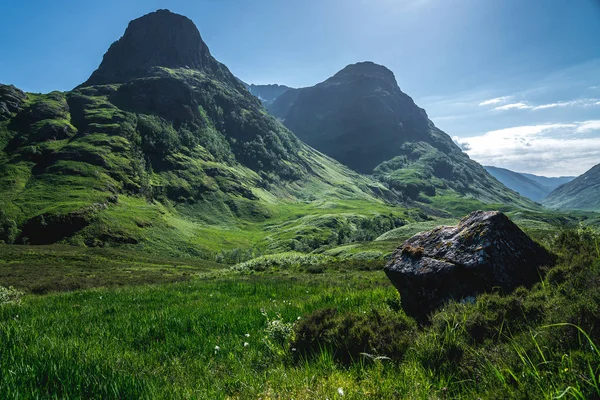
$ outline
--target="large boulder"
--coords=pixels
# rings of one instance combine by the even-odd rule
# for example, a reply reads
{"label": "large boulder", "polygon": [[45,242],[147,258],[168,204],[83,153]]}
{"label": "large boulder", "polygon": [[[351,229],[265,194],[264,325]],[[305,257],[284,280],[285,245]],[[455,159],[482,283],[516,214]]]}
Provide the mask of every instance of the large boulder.
{"label": "large boulder", "polygon": [[400,293],[402,305],[406,313],[420,319],[450,300],[459,300],[497,288],[506,293],[511,291],[517,287],[530,285],[540,280],[540,267],[554,265],[555,257],[531,239],[503,213],[494,211],[476,211],[463,219],[456,227],[440,226],[428,232],[419,233],[408,240],[394,252],[384,270],[388,277]]}

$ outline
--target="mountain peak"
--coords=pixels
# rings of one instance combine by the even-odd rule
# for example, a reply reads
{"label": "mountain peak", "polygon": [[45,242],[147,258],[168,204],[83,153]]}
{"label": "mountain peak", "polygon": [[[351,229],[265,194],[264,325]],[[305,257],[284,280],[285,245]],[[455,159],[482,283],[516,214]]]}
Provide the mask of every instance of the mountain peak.
{"label": "mountain peak", "polygon": [[358,77],[364,77],[381,79],[392,85],[397,86],[397,82],[392,71],[382,65],[380,65],[370,61],[366,61],[348,65],[343,69],[334,75],[332,79],[344,79]]}
{"label": "mountain peak", "polygon": [[130,22],[123,36],[111,46],[105,55],[99,67],[82,86],[113,83],[119,83],[142,76],[153,67],[186,68],[201,70],[213,70],[218,67],[216,62],[212,57],[207,46],[203,41],[195,24],[188,18],[165,9],[161,9],[136,19]]}

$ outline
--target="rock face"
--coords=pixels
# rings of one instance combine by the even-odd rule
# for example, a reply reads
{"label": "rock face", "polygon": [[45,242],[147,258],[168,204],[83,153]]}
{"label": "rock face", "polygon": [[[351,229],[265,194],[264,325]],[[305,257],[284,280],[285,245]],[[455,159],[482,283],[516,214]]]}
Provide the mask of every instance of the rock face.
{"label": "rock face", "polygon": [[[276,99],[273,107],[268,109],[276,116],[283,119],[286,126],[299,136],[301,140],[348,166],[360,172],[371,173],[377,165],[398,155],[398,149],[406,140],[419,140],[428,129],[429,120],[424,110],[416,106],[411,98],[400,90],[393,74],[389,69],[371,62],[363,62],[348,66],[324,82],[313,87],[300,89],[298,97],[287,107],[282,107]],[[282,102],[289,103],[288,99],[282,98]],[[282,114],[275,114],[279,108]],[[452,146],[450,138],[447,145]]]}
{"label": "rock face", "polygon": [[0,84],[0,121],[8,119],[21,108],[23,103],[27,97],[25,93],[15,87],[11,85],[6,85]]}
{"label": "rock face", "polygon": [[186,68],[209,72],[216,75],[220,79],[232,80],[222,69],[222,65],[215,60],[211,55],[207,45],[203,41],[198,30],[193,22],[187,17],[173,13],[168,10],[159,10],[131,21],[122,38],[111,45],[100,66],[82,86],[97,85],[112,83],[121,83],[131,79],[147,75],[152,68],[158,66],[169,68]]}
{"label": "rock face", "polygon": [[402,306],[407,314],[420,318],[452,299],[458,300],[497,288],[507,292],[519,286],[532,284],[540,279],[539,267],[552,265],[555,260],[553,256],[531,239],[503,213],[476,211],[465,218],[455,227],[438,227],[431,231],[418,234],[408,240],[396,250],[384,270],[401,295]]}

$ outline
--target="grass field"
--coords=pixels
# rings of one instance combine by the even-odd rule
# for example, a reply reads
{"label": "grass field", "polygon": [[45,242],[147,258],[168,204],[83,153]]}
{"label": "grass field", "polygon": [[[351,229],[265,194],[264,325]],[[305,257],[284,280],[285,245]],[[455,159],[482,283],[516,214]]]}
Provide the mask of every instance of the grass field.
{"label": "grass field", "polygon": [[[284,267],[248,271],[184,259],[155,259],[117,250],[95,249],[72,254],[63,247],[2,246],[1,284],[7,285],[7,256],[22,276],[11,284],[27,290],[45,277],[58,277],[59,266],[68,265],[85,274],[94,269],[96,277],[88,286],[110,286],[62,293],[16,295],[4,289],[0,309],[0,397],[17,399],[40,398],[278,398],[282,399],[347,398],[595,398],[599,396],[600,354],[597,347],[600,337],[600,259],[597,236],[584,230],[561,235],[553,244],[562,262],[531,290],[521,289],[510,295],[490,294],[479,296],[475,304],[452,303],[432,316],[430,325],[420,327],[400,310],[399,296],[381,270],[359,270],[359,265],[323,256],[325,268],[316,271],[304,270],[296,257]],[[114,271],[135,271],[137,278],[130,282]],[[314,333],[310,343],[301,340],[308,331]],[[27,264],[37,272],[26,275]],[[52,290],[74,289],[57,285]]]}

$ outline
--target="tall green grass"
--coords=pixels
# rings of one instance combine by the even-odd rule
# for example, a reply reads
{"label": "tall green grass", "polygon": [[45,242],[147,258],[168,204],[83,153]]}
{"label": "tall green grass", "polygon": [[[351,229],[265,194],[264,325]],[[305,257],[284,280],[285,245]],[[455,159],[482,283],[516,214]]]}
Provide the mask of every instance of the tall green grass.
{"label": "tall green grass", "polygon": [[[478,296],[475,302],[451,302],[432,315],[428,324],[419,327],[402,312],[398,294],[381,271],[367,271],[349,268],[327,268],[319,274],[308,274],[292,268],[290,273],[257,272],[253,274],[238,274],[224,269],[208,270],[184,282],[92,289],[42,295],[11,295],[0,307],[0,398],[22,399],[37,398],[173,398],[223,399],[227,398],[300,399],[328,398],[375,399],[416,398],[599,398],[600,364],[600,261],[596,249],[596,237],[580,229],[561,233],[552,244],[561,261],[534,288],[520,288],[511,294],[491,293]],[[302,332],[321,332],[309,338],[310,347],[297,348]],[[126,261],[132,254],[120,255]]]}

